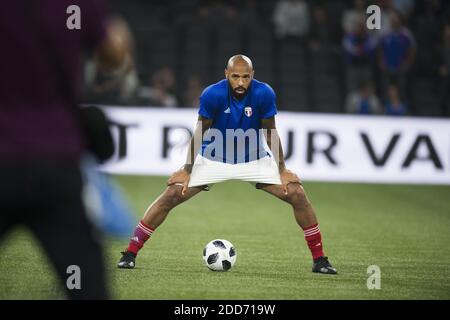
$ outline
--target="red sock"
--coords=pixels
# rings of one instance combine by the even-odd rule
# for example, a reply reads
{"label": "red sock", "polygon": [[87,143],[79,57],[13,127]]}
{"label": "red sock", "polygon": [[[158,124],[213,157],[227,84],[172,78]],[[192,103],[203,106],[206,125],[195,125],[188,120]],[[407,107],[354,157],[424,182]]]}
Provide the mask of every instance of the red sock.
{"label": "red sock", "polygon": [[315,224],[303,229],[305,235],[305,239],[310,250],[313,258],[314,260],[323,256],[324,256],[321,238],[321,235],[320,230],[318,224]]}
{"label": "red sock", "polygon": [[154,230],[148,226],[141,220],[137,226],[136,227],[133,236],[130,240],[129,247],[128,245],[127,251],[131,252],[137,255],[138,251],[143,247],[145,243],[150,237]]}

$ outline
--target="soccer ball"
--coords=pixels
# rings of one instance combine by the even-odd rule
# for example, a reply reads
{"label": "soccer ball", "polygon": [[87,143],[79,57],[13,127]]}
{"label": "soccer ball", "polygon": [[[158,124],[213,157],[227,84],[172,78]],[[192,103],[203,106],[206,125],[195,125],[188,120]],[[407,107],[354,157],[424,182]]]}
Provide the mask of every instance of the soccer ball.
{"label": "soccer ball", "polygon": [[216,239],[211,241],[204,247],[203,254],[203,258],[204,262],[209,269],[215,271],[226,271],[230,270],[236,261],[237,254],[233,244],[226,240],[222,239]]}

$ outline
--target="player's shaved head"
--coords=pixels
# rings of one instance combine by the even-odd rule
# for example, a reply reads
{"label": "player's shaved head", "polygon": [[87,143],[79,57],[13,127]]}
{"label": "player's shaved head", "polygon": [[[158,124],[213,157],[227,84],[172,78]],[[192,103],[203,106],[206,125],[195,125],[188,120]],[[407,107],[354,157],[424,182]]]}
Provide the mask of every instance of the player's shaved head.
{"label": "player's shaved head", "polygon": [[243,65],[247,66],[250,70],[253,70],[253,66],[252,61],[248,57],[244,55],[239,54],[233,56],[228,60],[227,67],[228,70],[232,69],[237,65]]}
{"label": "player's shaved head", "polygon": [[228,61],[227,66],[225,70],[225,76],[228,81],[232,91],[233,96],[238,99],[242,99],[246,95],[253,78],[254,72],[252,63],[250,59],[246,56],[239,54],[231,57]]}

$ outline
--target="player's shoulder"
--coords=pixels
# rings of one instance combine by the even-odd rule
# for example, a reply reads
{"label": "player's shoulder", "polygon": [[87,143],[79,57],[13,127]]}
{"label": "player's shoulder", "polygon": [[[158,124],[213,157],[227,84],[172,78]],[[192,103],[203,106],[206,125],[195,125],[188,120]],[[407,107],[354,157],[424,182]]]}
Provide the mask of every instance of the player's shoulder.
{"label": "player's shoulder", "polygon": [[270,97],[274,97],[275,96],[275,92],[273,88],[268,84],[264,82],[254,79],[253,78],[252,89],[257,96],[260,96],[264,98]]}
{"label": "player's shoulder", "polygon": [[216,99],[227,95],[228,93],[227,81],[228,80],[224,79],[216,83],[210,85],[206,87],[203,91],[201,95],[201,97],[208,99]]}

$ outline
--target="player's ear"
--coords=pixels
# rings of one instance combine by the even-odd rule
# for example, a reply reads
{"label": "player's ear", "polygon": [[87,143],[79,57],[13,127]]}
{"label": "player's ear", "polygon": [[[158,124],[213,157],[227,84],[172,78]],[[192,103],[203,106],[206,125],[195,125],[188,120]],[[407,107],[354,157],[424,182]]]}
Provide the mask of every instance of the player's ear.
{"label": "player's ear", "polygon": [[227,69],[224,69],[225,78],[228,79],[228,73]]}

